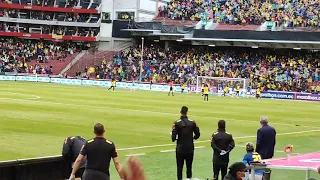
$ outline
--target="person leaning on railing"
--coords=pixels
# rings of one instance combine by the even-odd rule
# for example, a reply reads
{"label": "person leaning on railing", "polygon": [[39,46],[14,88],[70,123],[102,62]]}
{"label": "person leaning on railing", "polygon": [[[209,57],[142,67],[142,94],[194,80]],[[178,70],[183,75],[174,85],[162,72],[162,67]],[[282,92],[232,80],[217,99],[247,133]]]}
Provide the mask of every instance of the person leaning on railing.
{"label": "person leaning on railing", "polygon": [[[62,151],[62,156],[67,160],[71,162],[72,168],[73,168],[74,163],[78,156],[80,152],[83,145],[85,145],[86,141],[83,137],[79,136],[73,136],[71,137],[67,137],[64,141]],[[87,161],[86,158],[82,160],[80,167],[80,169],[76,172],[75,177],[82,177],[82,176],[84,172]]]}
{"label": "person leaning on railing", "polygon": [[83,175],[83,180],[110,180],[110,175],[109,171],[110,163],[111,158],[112,158],[116,169],[118,172],[121,179],[123,179],[120,171],[121,169],[121,165],[118,159],[117,151],[115,146],[113,142],[109,140],[104,138],[104,134],[105,130],[103,124],[97,123],[94,127],[94,132],[96,137],[90,140],[83,146],[79,155],[75,162],[72,172],[70,176],[69,180],[75,180],[75,174],[79,168],[81,163],[85,156],[87,156],[87,162],[86,169]]}

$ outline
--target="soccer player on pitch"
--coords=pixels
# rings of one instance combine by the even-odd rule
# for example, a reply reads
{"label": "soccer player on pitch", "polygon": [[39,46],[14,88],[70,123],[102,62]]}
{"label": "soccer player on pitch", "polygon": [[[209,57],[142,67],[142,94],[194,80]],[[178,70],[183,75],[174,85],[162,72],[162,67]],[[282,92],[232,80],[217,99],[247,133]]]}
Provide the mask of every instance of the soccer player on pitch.
{"label": "soccer player on pitch", "polygon": [[169,83],[170,89],[168,95],[169,97],[170,95],[170,91],[172,94],[172,96],[174,96],[173,91],[173,82],[171,80]]}
{"label": "soccer player on pitch", "polygon": [[235,85],[232,85],[232,90],[231,88],[230,94],[232,98],[235,96]]}
{"label": "soccer player on pitch", "polygon": [[182,95],[186,86],[185,83],[182,83],[181,86],[181,93]]}
{"label": "soccer player on pitch", "polygon": [[229,89],[228,85],[226,84],[225,88],[224,86],[223,96],[226,97],[226,93],[228,93]]}
{"label": "soccer player on pitch", "polygon": [[260,93],[260,87],[258,87],[256,93],[256,98],[257,100],[262,97],[260,95],[261,91]]}
{"label": "soccer player on pitch", "polygon": [[247,92],[246,93],[248,99],[251,95],[251,89],[249,85],[247,88]]}
{"label": "soccer player on pitch", "polygon": [[208,102],[209,88],[210,87],[206,84],[204,84],[203,91],[204,98],[204,102]]}
{"label": "soccer player on pitch", "polygon": [[187,82],[188,95],[189,94],[191,93],[191,84],[190,86],[191,83],[189,79]]}
{"label": "soccer player on pitch", "polygon": [[113,92],[115,92],[116,82],[116,80],[114,79],[112,79],[111,86],[108,90],[113,89]]}
{"label": "soccer player on pitch", "polygon": [[236,95],[238,99],[240,96],[240,86],[238,84],[236,87]]}

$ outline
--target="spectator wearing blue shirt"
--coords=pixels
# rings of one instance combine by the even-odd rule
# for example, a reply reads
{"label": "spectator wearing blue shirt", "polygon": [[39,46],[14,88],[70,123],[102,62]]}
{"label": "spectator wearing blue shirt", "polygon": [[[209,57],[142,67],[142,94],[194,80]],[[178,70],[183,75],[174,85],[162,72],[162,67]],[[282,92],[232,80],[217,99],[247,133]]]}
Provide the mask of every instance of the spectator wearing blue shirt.
{"label": "spectator wearing blue shirt", "polygon": [[[261,156],[256,152],[254,152],[254,144],[250,142],[248,142],[245,147],[247,152],[247,154],[245,154],[242,162],[246,165],[249,166],[252,164],[250,163],[257,163],[261,162]],[[263,176],[264,170],[255,170],[255,180],[261,180]]]}

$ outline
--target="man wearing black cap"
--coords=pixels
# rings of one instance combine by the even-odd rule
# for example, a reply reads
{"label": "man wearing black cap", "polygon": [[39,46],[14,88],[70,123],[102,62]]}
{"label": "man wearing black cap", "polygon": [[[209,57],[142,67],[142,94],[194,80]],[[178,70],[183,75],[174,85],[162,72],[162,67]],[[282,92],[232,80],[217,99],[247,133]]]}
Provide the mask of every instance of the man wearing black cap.
{"label": "man wearing black cap", "polygon": [[177,178],[178,180],[182,180],[182,173],[184,162],[185,161],[186,161],[187,173],[187,178],[191,179],[192,177],[192,165],[194,154],[194,140],[197,140],[200,136],[200,131],[195,121],[188,119],[187,114],[189,109],[185,106],[183,106],[180,111],[181,115],[180,119],[174,122],[172,129],[172,142],[173,142],[177,140],[176,153],[177,174]]}
{"label": "man wearing black cap", "polygon": [[[72,168],[73,168],[74,163],[78,156],[80,152],[83,145],[85,145],[86,141],[83,137],[79,136],[73,136],[71,137],[67,137],[64,142],[63,144],[62,155],[65,159],[71,162]],[[87,162],[86,158],[84,158],[81,163],[80,168],[77,172],[76,171],[75,177],[82,177],[83,173],[85,169],[85,166]]]}
{"label": "man wearing black cap", "polygon": [[229,171],[228,173],[224,178],[223,180],[242,180],[247,179],[246,176],[247,173],[246,173],[250,168],[251,167],[246,167],[246,165],[241,162],[237,162],[233,164],[229,167]]}
{"label": "man wearing black cap", "polygon": [[235,143],[233,139],[231,134],[226,131],[226,123],[223,119],[218,122],[218,130],[212,135],[211,146],[213,150],[213,174],[214,180],[218,180],[219,174],[221,170],[221,174],[222,180],[227,173],[227,171],[229,160],[229,155],[230,151],[232,151],[235,146]]}
{"label": "man wearing black cap", "polygon": [[105,130],[103,124],[97,123],[94,127],[94,132],[96,136],[95,138],[88,141],[86,143],[82,148],[80,154],[76,160],[69,180],[74,180],[76,171],[79,169],[81,163],[85,156],[87,156],[87,162],[86,169],[83,175],[83,180],[110,180],[110,175],[109,171],[110,163],[111,158],[112,158],[116,169],[118,172],[122,180],[122,176],[120,172],[121,166],[117,156],[117,152],[115,146],[113,142],[104,138],[104,134]]}

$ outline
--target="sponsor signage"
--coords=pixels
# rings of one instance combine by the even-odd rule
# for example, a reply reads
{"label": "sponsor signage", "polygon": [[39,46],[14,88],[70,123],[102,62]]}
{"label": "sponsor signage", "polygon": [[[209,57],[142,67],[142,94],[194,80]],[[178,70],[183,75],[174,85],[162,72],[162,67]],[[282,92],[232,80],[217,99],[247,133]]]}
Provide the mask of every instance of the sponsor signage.
{"label": "sponsor signage", "polygon": [[300,93],[296,93],[295,100],[299,100],[312,101],[316,101],[320,102],[320,95],[318,94],[301,93]]}
{"label": "sponsor signage", "polygon": [[261,97],[264,98],[280,99],[284,99],[293,100],[295,97],[295,93],[291,92],[287,92],[275,91],[265,91],[261,92]]}

